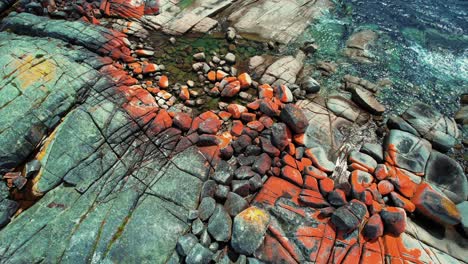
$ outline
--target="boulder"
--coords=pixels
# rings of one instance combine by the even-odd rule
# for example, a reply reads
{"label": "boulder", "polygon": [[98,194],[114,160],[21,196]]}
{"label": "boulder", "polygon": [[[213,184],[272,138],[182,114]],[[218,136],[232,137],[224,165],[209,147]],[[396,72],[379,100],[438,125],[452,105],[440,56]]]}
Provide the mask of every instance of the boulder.
{"label": "boulder", "polygon": [[468,200],[468,183],[467,178],[463,169],[456,161],[446,155],[436,151],[432,151],[425,170],[425,177],[426,181],[440,189],[444,194],[456,204]]}
{"label": "boulder", "polygon": [[448,225],[455,225],[461,222],[461,216],[455,204],[438,191],[433,188],[427,183],[423,183],[418,186],[415,194],[410,201],[416,206],[417,211],[432,220],[441,224]]}
{"label": "boulder", "polygon": [[384,207],[380,213],[380,216],[383,222],[385,232],[395,236],[398,236],[405,231],[406,227],[406,215],[405,211],[401,208],[393,207],[386,207],[385,209]]}
{"label": "boulder", "polygon": [[429,105],[417,102],[410,107],[402,114],[402,118],[405,120],[423,136],[426,139],[430,141],[433,145],[433,147],[443,152],[445,152],[452,148],[456,143],[460,135],[455,119],[446,117]]}
{"label": "boulder", "polygon": [[209,233],[216,241],[221,242],[228,242],[231,237],[232,220],[230,216],[226,211],[222,205],[217,204],[213,214],[209,220],[207,229]]}
{"label": "boulder", "polygon": [[234,219],[232,234],[231,245],[236,252],[243,254],[250,255],[254,253],[256,249],[260,246],[263,241],[270,219],[270,217],[268,213],[262,209],[255,207],[249,207],[236,216]]}
{"label": "boulder", "polygon": [[396,166],[413,172],[419,174],[423,174],[425,170],[426,164],[429,158],[432,147],[428,142],[410,133],[399,130],[391,130],[385,141],[385,156],[389,158]]}

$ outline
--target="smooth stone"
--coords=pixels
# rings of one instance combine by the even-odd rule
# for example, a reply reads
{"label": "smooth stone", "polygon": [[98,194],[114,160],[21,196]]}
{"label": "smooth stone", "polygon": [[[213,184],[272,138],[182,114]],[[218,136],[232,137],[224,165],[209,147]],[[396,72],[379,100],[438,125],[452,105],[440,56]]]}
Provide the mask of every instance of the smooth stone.
{"label": "smooth stone", "polygon": [[270,221],[270,216],[267,212],[262,209],[255,207],[249,207],[236,216],[234,220],[231,243],[232,248],[238,253],[243,254],[250,255],[254,253],[257,248],[261,245],[265,236],[268,225]]}
{"label": "smooth stone", "polygon": [[204,198],[203,198],[200,204],[198,209],[199,213],[199,218],[203,221],[207,220],[213,213],[215,209],[216,203],[216,201],[211,197],[206,197]]}
{"label": "smooth stone", "polygon": [[188,255],[185,261],[188,264],[207,264],[211,261],[213,254],[210,250],[199,243],[197,243],[192,249]]}
{"label": "smooth stone", "polygon": [[210,218],[208,225],[208,231],[213,238],[217,241],[222,242],[228,242],[231,236],[232,220],[230,216],[222,205],[217,204],[215,210],[213,214]]}

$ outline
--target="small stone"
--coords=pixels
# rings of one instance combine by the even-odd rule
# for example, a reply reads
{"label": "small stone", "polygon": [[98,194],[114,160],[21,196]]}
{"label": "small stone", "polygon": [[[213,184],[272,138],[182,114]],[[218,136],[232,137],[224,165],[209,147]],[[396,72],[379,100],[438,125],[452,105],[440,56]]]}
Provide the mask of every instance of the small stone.
{"label": "small stone", "polygon": [[174,45],[176,42],[176,38],[174,37],[170,37],[169,40],[170,43]]}
{"label": "small stone", "polygon": [[281,102],[285,103],[289,103],[293,102],[294,98],[292,93],[290,89],[285,85],[277,85],[275,91],[275,97],[279,99]]}
{"label": "small stone", "polygon": [[331,216],[331,221],[338,230],[348,233],[356,229],[359,225],[364,219],[364,218],[367,213],[367,208],[365,204],[357,200],[352,200],[350,203],[337,209]]}
{"label": "small stone", "polygon": [[218,187],[215,194],[216,198],[217,198],[222,201],[224,201],[227,197],[227,196],[230,191],[230,187],[228,186],[222,185],[218,185]]}
{"label": "small stone", "polygon": [[227,53],[229,54],[226,54],[224,58],[225,58],[225,60],[229,63],[234,64],[236,60],[236,56],[232,53]]}
{"label": "small stone", "polygon": [[188,255],[185,261],[188,264],[207,264],[211,261],[213,254],[212,252],[201,244],[197,242]]}
{"label": "small stone", "polygon": [[165,89],[169,87],[169,80],[167,76],[166,75],[162,75],[159,80],[158,82],[158,86],[162,89]]}
{"label": "small stone", "polygon": [[308,124],[308,122],[302,110],[297,106],[293,104],[287,104],[283,109],[280,114],[280,119],[293,131],[298,134],[304,133],[306,131]]}
{"label": "small stone", "polygon": [[233,27],[229,27],[226,32],[226,39],[229,41],[233,41],[236,37],[236,31]]}
{"label": "small stone", "polygon": [[372,240],[382,236],[383,234],[384,228],[382,220],[379,214],[375,214],[370,217],[363,230],[363,234],[367,239]]}
{"label": "small stone", "polygon": [[254,253],[256,249],[260,246],[264,239],[266,232],[270,219],[269,214],[265,211],[259,208],[255,207],[249,207],[236,216],[234,219],[231,243],[231,245],[236,252],[243,254],[250,255]]}
{"label": "small stone", "polygon": [[199,218],[203,221],[207,220],[212,214],[215,209],[216,203],[216,202],[213,198],[209,197],[204,197],[206,198],[203,198],[200,204],[198,209],[199,213]]}
{"label": "small stone", "polygon": [[320,91],[320,85],[316,80],[311,77],[308,77],[303,81],[301,86],[304,91],[308,94],[312,93],[316,93]]}
{"label": "small stone", "polygon": [[38,173],[41,167],[41,164],[39,160],[33,159],[35,160],[29,161],[31,162],[26,163],[25,170],[25,176],[26,178],[30,178],[34,176],[34,175]]}
{"label": "small stone", "polygon": [[194,210],[193,209],[189,210],[188,216],[188,220],[196,220],[194,219],[198,218],[199,214],[198,210]]}
{"label": "small stone", "polygon": [[383,153],[383,149],[381,144],[365,143],[361,148],[360,152],[364,153],[370,156],[375,159],[378,163],[382,163],[384,160]]}
{"label": "small stone", "polygon": [[204,228],[204,225],[202,221],[198,218],[192,223],[192,232],[193,234],[198,236],[199,235],[203,232]]}
{"label": "small stone", "polygon": [[366,154],[356,151],[352,151],[350,154],[348,159],[350,163],[357,163],[365,168],[370,172],[374,172],[374,171],[377,166],[377,162],[370,156]]}
{"label": "small stone", "polygon": [[245,73],[243,73],[238,76],[239,83],[240,82],[242,90],[243,89],[245,89],[251,86],[252,82],[252,80],[249,74]]}
{"label": "small stone", "polygon": [[239,180],[244,180],[249,179],[255,175],[256,174],[252,169],[250,166],[241,166],[234,172],[235,178]]}
{"label": "small stone", "polygon": [[186,234],[178,238],[178,240],[176,246],[177,253],[182,256],[187,256],[193,247],[198,243],[198,239],[192,234]]}
{"label": "small stone", "polygon": [[267,171],[271,168],[272,162],[272,161],[268,154],[264,153],[262,153],[254,163],[252,166],[252,170],[260,174],[261,175],[265,175]]}
{"label": "small stone", "polygon": [[183,131],[187,131],[190,129],[192,122],[192,118],[188,114],[181,112],[178,113],[177,112],[173,119],[173,125]]}
{"label": "small stone", "polygon": [[250,182],[247,180],[233,180],[231,185],[232,189],[232,191],[238,194],[243,197],[245,197],[248,195],[249,195],[251,187],[250,186]]}
{"label": "small stone", "polygon": [[232,192],[229,192],[225,203],[224,206],[226,210],[230,216],[235,216],[248,207],[248,203],[244,198],[237,194]]}
{"label": "small stone", "polygon": [[231,236],[232,221],[230,215],[226,211],[222,205],[217,204],[213,214],[210,218],[208,225],[208,231],[213,238],[217,241],[222,242],[228,242]]}
{"label": "small stone", "polygon": [[201,53],[197,53],[193,55],[193,58],[197,61],[204,61],[206,60],[205,53],[203,52],[199,52]]}
{"label": "small stone", "polygon": [[391,234],[395,236],[398,236],[405,231],[406,227],[406,214],[404,210],[400,208],[394,207],[387,207],[382,209],[380,213],[381,218],[384,224],[384,228],[385,232]]}
{"label": "small stone", "polygon": [[213,178],[215,181],[221,184],[228,185],[231,183],[233,176],[233,170],[232,166],[228,163],[226,161],[222,160],[223,161],[220,161],[214,173]]}

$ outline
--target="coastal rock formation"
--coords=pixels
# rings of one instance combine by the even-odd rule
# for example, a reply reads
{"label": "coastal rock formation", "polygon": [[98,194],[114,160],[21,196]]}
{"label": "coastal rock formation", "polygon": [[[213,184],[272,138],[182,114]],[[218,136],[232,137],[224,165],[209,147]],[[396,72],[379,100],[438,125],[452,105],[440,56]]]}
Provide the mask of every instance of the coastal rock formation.
{"label": "coastal rock formation", "polygon": [[[17,10],[3,19],[0,35],[0,83],[0,141],[3,145],[0,156],[0,251],[4,263],[66,262],[79,263],[121,262],[138,263],[306,263],[370,263],[402,262],[425,263],[463,263],[465,254],[467,181],[462,167],[450,153],[439,153],[452,148],[459,139],[459,133],[453,120],[421,104],[415,104],[399,116],[394,116],[384,123],[385,107],[374,97],[380,88],[373,83],[349,74],[343,78],[343,87],[352,95],[335,96],[307,95],[295,84],[303,69],[305,55],[301,50],[294,56],[262,55],[246,57],[235,51],[239,34],[257,34],[266,39],[276,38],[287,44],[297,37],[309,21],[330,5],[325,1],[251,1],[191,1],[187,3],[107,0],[93,3],[44,1],[45,12],[19,5]],[[190,31],[207,31],[216,26],[218,12],[229,12],[228,20],[234,27],[225,32],[227,49],[222,52],[184,48],[193,79],[180,79],[173,66],[167,67],[156,60],[160,57],[176,61],[177,66],[183,67],[180,57],[164,54],[162,49],[150,46],[143,38],[156,29],[178,36]],[[352,49],[367,48],[354,38]],[[179,39],[163,39],[176,49]],[[277,16],[262,16],[269,9]],[[331,63],[321,63],[332,72]],[[62,11],[64,16],[47,17]]]}

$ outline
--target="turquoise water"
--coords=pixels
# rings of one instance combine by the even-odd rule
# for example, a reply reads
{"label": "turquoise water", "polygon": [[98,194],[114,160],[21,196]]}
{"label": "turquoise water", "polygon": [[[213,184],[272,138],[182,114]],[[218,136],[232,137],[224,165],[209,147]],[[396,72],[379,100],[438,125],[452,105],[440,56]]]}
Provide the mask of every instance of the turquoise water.
{"label": "turquoise water", "polygon": [[[330,60],[339,63],[338,72],[329,79],[316,75],[328,92],[336,90],[337,84],[344,74],[354,74],[372,81],[389,80],[393,83],[379,92],[378,97],[387,107],[390,112],[400,112],[416,100],[431,104],[446,115],[453,115],[459,107],[458,99],[461,94],[468,92],[468,1],[452,0],[439,1],[417,0],[408,1],[392,0],[350,0],[346,1],[335,1],[336,8],[323,16],[320,20],[312,25],[304,35],[302,40],[314,38],[320,47],[317,53],[309,60],[310,64],[320,60]],[[366,64],[353,61],[343,55],[346,41],[353,33],[365,29],[372,29],[380,35],[370,50],[375,57],[373,63]]]}

